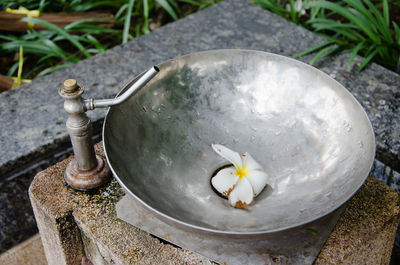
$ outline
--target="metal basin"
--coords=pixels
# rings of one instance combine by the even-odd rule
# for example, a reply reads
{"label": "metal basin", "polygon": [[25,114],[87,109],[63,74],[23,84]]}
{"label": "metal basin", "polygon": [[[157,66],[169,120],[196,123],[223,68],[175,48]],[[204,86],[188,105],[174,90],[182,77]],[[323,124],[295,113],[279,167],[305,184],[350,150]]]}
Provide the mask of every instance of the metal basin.
{"label": "metal basin", "polygon": [[[263,52],[244,50],[215,50],[187,55],[158,65],[160,73],[136,95],[122,105],[110,108],[104,124],[103,138],[107,159],[116,178],[129,193],[158,216],[176,225],[217,234],[244,236],[272,233],[299,226],[318,219],[336,209],[348,200],[361,186],[369,173],[375,154],[374,133],[366,114],[358,102],[344,87],[324,73],[301,62],[281,56]],[[211,143],[222,144],[240,153],[248,152],[263,166],[275,183],[275,188],[267,187],[246,210],[232,208],[226,200],[218,196],[211,188],[210,179],[216,170],[228,163],[211,150]]]}

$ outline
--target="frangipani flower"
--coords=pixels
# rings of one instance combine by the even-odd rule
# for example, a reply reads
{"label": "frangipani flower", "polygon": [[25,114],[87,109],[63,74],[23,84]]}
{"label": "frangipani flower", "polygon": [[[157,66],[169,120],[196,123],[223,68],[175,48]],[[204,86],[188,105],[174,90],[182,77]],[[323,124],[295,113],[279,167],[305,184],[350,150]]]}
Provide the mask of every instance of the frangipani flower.
{"label": "frangipani flower", "polygon": [[237,153],[224,146],[217,144],[212,144],[212,148],[221,156],[231,162],[233,166],[221,170],[212,178],[211,182],[214,188],[223,195],[228,197],[231,206],[238,208],[244,208],[252,202],[254,197],[258,195],[264,188],[269,181],[269,177],[262,168],[247,152],[241,156]]}

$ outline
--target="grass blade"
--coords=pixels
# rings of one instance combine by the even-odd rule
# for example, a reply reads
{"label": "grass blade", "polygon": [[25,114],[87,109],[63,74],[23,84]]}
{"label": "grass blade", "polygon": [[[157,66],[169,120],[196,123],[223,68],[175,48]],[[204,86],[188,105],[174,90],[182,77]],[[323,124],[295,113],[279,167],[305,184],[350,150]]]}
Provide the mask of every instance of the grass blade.
{"label": "grass blade", "polygon": [[360,27],[361,30],[372,40],[377,43],[379,43],[379,39],[372,30],[369,24],[364,23],[359,17],[351,13],[345,8],[337,4],[332,2],[322,1],[313,1],[308,4],[308,6],[312,7],[312,6],[324,8],[332,11],[337,13],[346,18],[353,23]]}
{"label": "grass blade", "polygon": [[123,32],[122,39],[122,43],[126,43],[128,40],[129,31],[130,27],[131,16],[134,2],[134,0],[129,0],[128,6],[125,17]]}
{"label": "grass blade", "polygon": [[143,9],[144,21],[143,30],[144,34],[146,34],[150,33],[149,24],[149,13],[148,0],[143,0]]}
{"label": "grass blade", "polygon": [[395,37],[398,45],[400,45],[400,29],[398,25],[393,21],[393,25],[395,32]]}
{"label": "grass blade", "polygon": [[368,54],[367,58],[366,56],[362,63],[358,69],[358,73],[359,72],[365,68],[365,67],[374,57],[381,49],[383,47],[379,47],[375,49],[375,50]]}
{"label": "grass blade", "polygon": [[337,50],[338,50],[338,46],[334,44],[333,44],[321,49],[312,59],[311,58],[310,65],[314,65],[314,64],[319,58],[324,57],[330,54],[331,54]]}
{"label": "grass blade", "polygon": [[364,42],[362,42],[357,45],[357,46],[352,49],[352,52],[349,59],[348,64],[348,69],[346,70],[350,71],[353,65],[355,57],[362,48],[364,48]]}
{"label": "grass blade", "polygon": [[68,11],[81,12],[82,12],[94,9],[100,7],[108,7],[112,6],[115,7],[119,7],[119,5],[118,1],[87,1],[87,3],[84,2],[86,1],[81,1],[84,3],[75,4],[77,5],[71,4],[70,6],[68,10]]}
{"label": "grass blade", "polygon": [[43,76],[47,74],[49,74],[58,70],[65,68],[74,64],[76,62],[66,62],[63,64],[52,67],[46,68],[46,69],[42,71],[37,75],[38,77]]}
{"label": "grass blade", "polygon": [[296,59],[297,58],[304,56],[308,54],[310,54],[328,45],[330,45],[334,43],[333,41],[328,41],[321,44],[315,46],[311,48],[306,50],[299,53],[294,54],[292,57]]}
{"label": "grass blade", "polygon": [[[110,18],[94,17],[90,17],[88,18],[84,18],[73,22],[63,27],[67,31],[71,31],[73,28],[78,26],[82,24],[87,25],[86,22],[99,21],[111,21],[114,19]],[[108,29],[109,28],[101,27],[103,26],[93,25],[100,27],[104,29]],[[90,25],[92,25],[91,23]]]}
{"label": "grass blade", "polygon": [[297,21],[296,17],[296,13],[294,5],[294,0],[290,0],[289,3],[290,10],[290,14],[292,22],[296,23]]}
{"label": "grass blade", "polygon": [[67,33],[64,29],[60,28],[53,24],[43,20],[35,18],[26,17],[21,19],[21,21],[35,23],[33,24],[38,24],[52,30],[60,35],[64,37],[69,41],[77,48],[87,57],[91,56],[79,42],[74,37]]}
{"label": "grass blade", "polygon": [[156,0],[158,4],[160,4],[169,14],[174,20],[178,20],[178,18],[175,12],[168,2],[165,0]]}
{"label": "grass blade", "polygon": [[389,28],[390,24],[389,9],[387,0],[383,0],[383,15],[386,27],[387,28]]}
{"label": "grass blade", "polygon": [[377,26],[378,30],[383,34],[383,36],[388,43],[393,43],[393,40],[390,32],[389,23],[388,25],[385,21],[385,19],[379,11],[375,6],[370,0],[364,0],[365,2],[368,6],[370,11],[373,13],[377,20],[378,25]]}
{"label": "grass blade", "polygon": [[126,9],[128,8],[129,4],[125,4],[121,6],[115,15],[115,19],[116,19],[118,20],[125,10]]}
{"label": "grass blade", "polygon": [[7,76],[11,76],[9,77],[13,76],[13,75],[18,67],[19,63],[20,62],[15,62],[10,68],[7,73]]}

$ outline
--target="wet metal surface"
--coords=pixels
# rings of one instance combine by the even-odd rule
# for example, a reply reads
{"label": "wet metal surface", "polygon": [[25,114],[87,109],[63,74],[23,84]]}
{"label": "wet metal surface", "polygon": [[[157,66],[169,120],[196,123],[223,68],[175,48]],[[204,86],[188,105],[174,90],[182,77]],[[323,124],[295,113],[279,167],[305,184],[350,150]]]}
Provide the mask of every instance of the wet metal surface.
{"label": "wet metal surface", "polygon": [[[108,161],[120,183],[138,200],[155,213],[176,225],[207,232],[245,237],[279,231],[307,223],[328,214],[349,199],[365,180],[373,161],[375,144],[371,124],[358,102],[341,85],[325,74],[312,67],[288,58],[267,53],[241,50],[220,50],[189,55],[159,65],[160,73],[142,91],[122,105],[111,108],[106,118],[103,138]],[[216,169],[224,165],[225,161],[217,156],[210,147],[210,143],[220,143],[240,153],[249,152],[271,176],[276,188],[264,190],[247,210],[232,209],[227,202],[212,191],[209,184],[209,178]]]}

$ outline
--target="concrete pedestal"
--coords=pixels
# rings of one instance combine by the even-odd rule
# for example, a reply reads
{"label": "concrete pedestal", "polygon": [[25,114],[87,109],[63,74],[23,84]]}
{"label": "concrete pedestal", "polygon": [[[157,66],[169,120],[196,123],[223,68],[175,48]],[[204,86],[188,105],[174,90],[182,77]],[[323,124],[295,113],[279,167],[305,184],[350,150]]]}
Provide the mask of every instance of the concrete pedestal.
{"label": "concrete pedestal", "polygon": [[[91,194],[75,191],[67,187],[63,179],[65,168],[70,159],[67,159],[39,173],[32,182],[29,193],[41,236],[48,264],[80,264],[84,255],[95,265],[100,264],[212,264],[212,261],[196,253],[173,246],[164,242],[116,218],[115,205],[125,193],[114,179],[104,187]],[[316,260],[314,264],[389,264],[390,257],[399,218],[399,204],[398,195],[387,186],[374,179],[369,177],[357,194],[350,200],[345,210]],[[99,155],[103,155],[101,145],[97,144],[96,151]]]}

